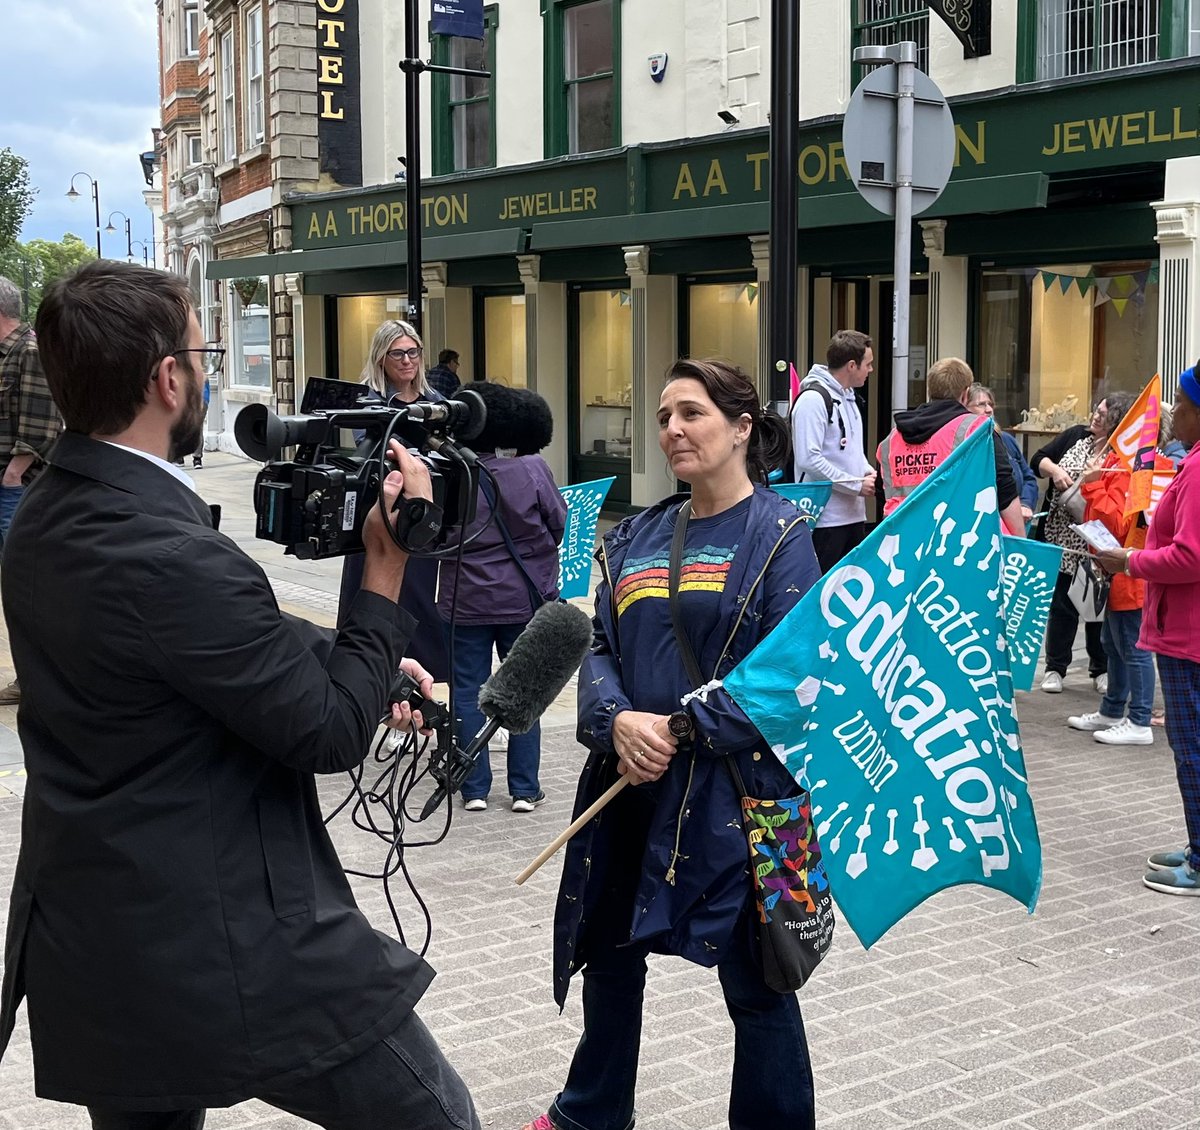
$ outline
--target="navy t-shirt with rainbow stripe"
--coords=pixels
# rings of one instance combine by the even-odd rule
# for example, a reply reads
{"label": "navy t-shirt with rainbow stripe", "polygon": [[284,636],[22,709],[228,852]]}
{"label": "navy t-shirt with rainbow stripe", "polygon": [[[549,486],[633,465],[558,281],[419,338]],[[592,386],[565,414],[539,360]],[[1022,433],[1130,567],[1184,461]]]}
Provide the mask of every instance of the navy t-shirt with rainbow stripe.
{"label": "navy t-shirt with rainbow stripe", "polygon": [[[625,690],[636,709],[667,715],[678,709],[681,698],[692,689],[672,626],[669,603],[669,556],[678,510],[672,510],[659,521],[640,531],[628,549],[619,577],[615,581],[615,601],[618,618],[619,648]],[[681,573],[680,598],[684,630],[707,678],[712,675],[700,658],[713,633],[719,627],[727,635],[737,611],[736,602],[724,594],[732,559],[745,533],[751,497],[708,519],[692,517],[688,524]]]}

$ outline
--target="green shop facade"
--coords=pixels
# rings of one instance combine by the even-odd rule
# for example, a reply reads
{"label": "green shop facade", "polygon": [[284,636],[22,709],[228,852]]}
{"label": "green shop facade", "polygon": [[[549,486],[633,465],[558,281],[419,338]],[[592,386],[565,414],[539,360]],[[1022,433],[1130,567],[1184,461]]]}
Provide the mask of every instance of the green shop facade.
{"label": "green shop facade", "polygon": [[[427,361],[447,346],[461,353],[460,376],[534,387],[551,403],[558,427],[547,457],[561,483],[616,475],[611,500],[617,508],[648,504],[674,488],[657,443],[655,413],[664,370],[678,355],[728,356],[767,387],[768,132],[756,129],[428,180],[422,198]],[[1022,428],[1028,451],[1070,416],[1084,418],[1092,398],[1114,388],[1139,389],[1156,370],[1169,382],[1200,347],[1196,310],[1200,213],[1200,66],[1193,59],[1082,81],[1025,86],[952,99],[957,155],[952,180],[937,203],[919,218],[913,243],[910,402],[923,400],[924,368],[939,355],[963,355],[994,392],[1002,424]],[[380,322],[404,309],[406,211],[402,184],[290,197],[293,251],[210,263],[210,278],[270,276],[293,297],[297,386],[309,375],[358,379],[371,335]],[[829,333],[844,326],[869,331],[876,342],[877,372],[864,391],[869,437],[876,443],[889,426],[891,378],[892,233],[889,221],[865,205],[849,181],[838,118],[802,123],[798,172],[798,365],[821,359]]]}

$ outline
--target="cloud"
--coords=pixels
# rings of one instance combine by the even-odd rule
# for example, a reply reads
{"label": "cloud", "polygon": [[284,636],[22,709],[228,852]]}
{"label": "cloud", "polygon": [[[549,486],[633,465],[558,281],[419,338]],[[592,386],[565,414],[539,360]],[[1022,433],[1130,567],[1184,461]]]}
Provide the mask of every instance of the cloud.
{"label": "cloud", "polygon": [[[8,108],[0,142],[29,161],[31,182],[38,190],[33,209],[20,237],[58,240],[68,230],[91,242],[95,239],[95,218],[87,178],[76,179],[80,200],[70,201],[65,195],[73,173],[81,170],[95,177],[100,187],[101,229],[113,210],[131,217],[133,239],[150,240],[152,220],[141,196],[145,186],[137,155],[152,147],[151,128],[159,122],[157,17],[155,5],[143,0],[26,0],[6,5],[4,28],[6,42],[20,46],[8,52],[0,72],[0,103]],[[105,255],[124,255],[123,221],[117,215],[112,220],[120,235],[102,234]]]}

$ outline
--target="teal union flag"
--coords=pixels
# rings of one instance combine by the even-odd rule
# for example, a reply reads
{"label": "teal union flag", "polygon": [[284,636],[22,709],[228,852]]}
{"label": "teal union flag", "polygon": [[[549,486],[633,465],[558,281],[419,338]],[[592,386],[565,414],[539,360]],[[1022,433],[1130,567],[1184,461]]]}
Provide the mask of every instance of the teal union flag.
{"label": "teal union flag", "polygon": [[791,501],[809,522],[810,528],[815,525],[828,502],[832,493],[833,483],[829,481],[812,481],[803,483],[773,484],[772,488],[783,497]]}
{"label": "teal union flag", "polygon": [[959,884],[979,884],[1006,892],[1033,911],[1041,887],[1041,851],[1016,718],[1002,601],[1003,565],[991,432],[978,428],[906,501],[801,600],[767,638],[725,678],[724,686],[762,733],[793,777],[810,791],[818,840],[831,888],[846,921],[868,948],[908,912],[938,891]]}
{"label": "teal union flag", "polygon": [[606,497],[615,477],[607,478],[560,487],[560,491],[568,507],[564,533],[559,553],[559,587],[561,596],[566,599],[588,595],[599,516]]}

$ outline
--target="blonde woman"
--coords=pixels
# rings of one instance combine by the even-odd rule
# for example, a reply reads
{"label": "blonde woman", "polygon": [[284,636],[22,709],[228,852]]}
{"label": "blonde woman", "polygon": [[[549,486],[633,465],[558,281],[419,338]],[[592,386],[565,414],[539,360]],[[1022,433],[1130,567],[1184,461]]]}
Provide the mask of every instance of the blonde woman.
{"label": "blonde woman", "polygon": [[[369,387],[380,403],[397,406],[418,401],[441,401],[446,399],[427,383],[423,361],[423,343],[415,327],[402,320],[387,320],[380,325],[373,336],[360,381]],[[408,563],[399,602],[423,626],[411,643],[412,654],[439,682],[449,679],[449,666],[441,631],[435,630],[438,620],[434,600],[439,566],[436,560],[412,556]],[[338,618],[339,625],[347,614],[351,602],[361,586],[363,559],[361,553],[345,557],[342,576]]]}

